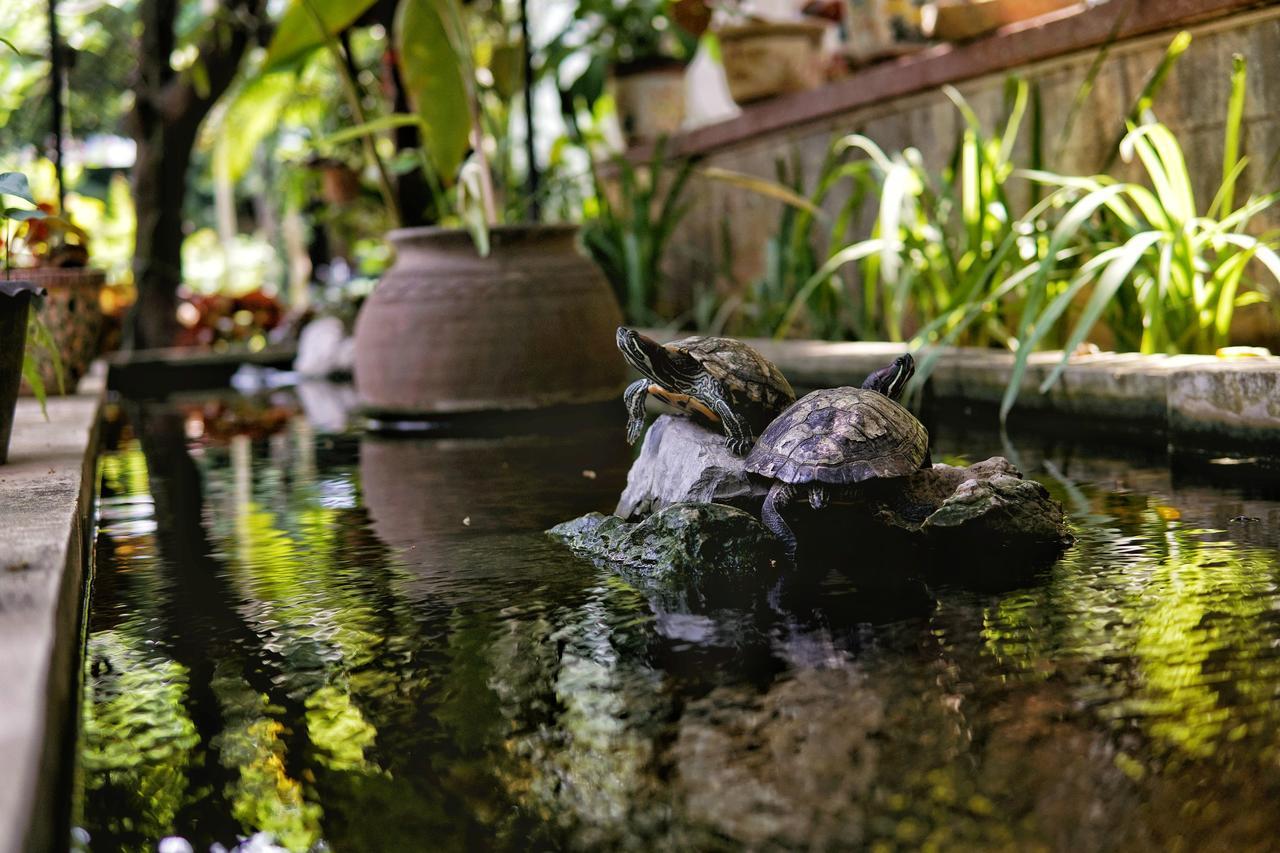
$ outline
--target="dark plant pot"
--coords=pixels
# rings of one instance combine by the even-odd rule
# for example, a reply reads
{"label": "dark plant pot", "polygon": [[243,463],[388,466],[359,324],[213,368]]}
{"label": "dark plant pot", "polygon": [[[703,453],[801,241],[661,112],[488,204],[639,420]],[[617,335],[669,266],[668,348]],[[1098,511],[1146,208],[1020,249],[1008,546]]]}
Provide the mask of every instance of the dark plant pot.
{"label": "dark plant pot", "polygon": [[12,429],[18,391],[21,382],[23,358],[26,345],[27,325],[32,298],[40,293],[40,289],[29,281],[0,281],[0,465],[7,461],[9,443]]}
{"label": "dark plant pot", "polygon": [[355,328],[355,378],[362,408],[372,415],[399,419],[598,402],[619,394],[625,379],[624,364],[614,345],[616,327],[623,321],[616,300],[598,267],[577,251],[574,226],[530,226],[495,227],[491,234],[492,252],[481,258],[466,231],[437,228],[400,229],[389,234],[397,258],[361,309]]}

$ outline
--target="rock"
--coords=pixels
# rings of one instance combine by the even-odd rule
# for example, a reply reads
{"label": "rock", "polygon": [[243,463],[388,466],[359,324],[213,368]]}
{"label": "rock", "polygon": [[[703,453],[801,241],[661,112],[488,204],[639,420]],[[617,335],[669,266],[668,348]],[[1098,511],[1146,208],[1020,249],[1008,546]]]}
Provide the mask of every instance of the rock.
{"label": "rock", "polygon": [[712,503],[682,503],[665,507],[637,524],[596,512],[561,524],[548,531],[548,535],[565,543],[575,552],[616,569],[627,581],[666,599],[668,605],[683,609],[690,594],[703,602],[724,592],[739,593],[754,587],[757,580],[776,580],[776,563],[782,554],[778,543],[756,518],[733,507]]}
{"label": "rock", "polygon": [[646,433],[639,456],[628,473],[627,485],[615,510],[615,516],[630,520],[638,520],[659,509],[678,503],[719,503],[757,514],[767,491],[765,484],[756,480],[745,471],[743,459],[734,455],[726,448],[723,434],[708,429],[685,417],[662,414],[651,424]]}
{"label": "rock", "polygon": [[[924,544],[951,544],[959,535],[974,535],[996,545],[1062,546],[1072,541],[1062,508],[1039,483],[1027,480],[1004,457],[996,457],[965,467],[938,464],[901,480],[869,482],[845,494],[834,497],[831,508],[815,513],[798,501],[786,511],[803,543],[806,534],[827,533],[829,539],[847,539],[852,531],[897,533]],[[726,450],[722,436],[681,416],[660,416],[649,428],[641,452],[629,472],[627,485],[614,514],[632,521],[677,503],[717,503],[735,507],[758,517],[769,484],[745,471],[745,461]]]}
{"label": "rock", "polygon": [[926,532],[940,532],[964,529],[968,532],[989,536],[993,541],[1008,540],[1031,543],[1071,542],[1072,538],[1064,523],[1062,506],[1052,499],[1043,484],[1013,475],[1000,473],[987,479],[966,479],[942,505],[924,521],[921,527]]}

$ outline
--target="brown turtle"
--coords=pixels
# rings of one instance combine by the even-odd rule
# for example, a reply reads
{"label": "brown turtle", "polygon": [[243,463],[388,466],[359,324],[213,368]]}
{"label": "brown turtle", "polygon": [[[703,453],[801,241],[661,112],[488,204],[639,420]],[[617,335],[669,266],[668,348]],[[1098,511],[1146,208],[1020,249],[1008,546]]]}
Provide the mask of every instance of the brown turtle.
{"label": "brown turtle", "polygon": [[795,401],[795,393],[779,369],[750,346],[734,339],[721,337],[693,336],[662,345],[628,328],[620,327],[617,332],[617,344],[625,359],[645,377],[630,385],[623,394],[628,415],[628,443],[634,443],[643,430],[645,399],[651,394],[668,404],[701,417],[713,424],[722,424],[730,451],[740,455],[749,451],[757,435],[780,413]]}
{"label": "brown turtle", "polygon": [[795,559],[796,539],[779,511],[799,494],[807,494],[808,503],[815,509],[825,506],[831,488],[843,488],[872,479],[901,477],[930,465],[928,435],[923,425],[896,401],[914,371],[914,361],[908,353],[868,377],[861,388],[843,387],[815,391],[800,399],[770,424],[745,462],[748,471],[774,480],[763,506],[762,521],[784,543],[789,557]]}

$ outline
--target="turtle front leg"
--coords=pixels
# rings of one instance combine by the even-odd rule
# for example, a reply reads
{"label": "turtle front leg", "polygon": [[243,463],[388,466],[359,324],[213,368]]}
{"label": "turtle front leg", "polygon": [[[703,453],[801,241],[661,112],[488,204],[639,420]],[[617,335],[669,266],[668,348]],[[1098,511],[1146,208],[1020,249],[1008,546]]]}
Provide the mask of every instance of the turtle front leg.
{"label": "turtle front leg", "polygon": [[624,403],[628,414],[627,429],[627,444],[634,444],[643,430],[645,414],[645,404],[650,383],[649,379],[641,379],[634,382],[627,387],[623,395]]}
{"label": "turtle front leg", "polygon": [[779,511],[795,497],[795,486],[776,481],[771,487],[765,499],[761,515],[763,523],[783,544],[787,559],[794,564],[797,548],[797,539]]}
{"label": "turtle front leg", "polygon": [[743,456],[750,452],[755,442],[755,438],[747,420],[732,410],[724,398],[718,394],[714,395],[709,394],[703,397],[703,401],[719,416],[726,434],[726,444],[729,450],[736,455]]}
{"label": "turtle front leg", "polygon": [[829,499],[829,494],[826,487],[817,483],[815,483],[809,486],[808,500],[811,507],[816,510],[824,508],[827,504]]}

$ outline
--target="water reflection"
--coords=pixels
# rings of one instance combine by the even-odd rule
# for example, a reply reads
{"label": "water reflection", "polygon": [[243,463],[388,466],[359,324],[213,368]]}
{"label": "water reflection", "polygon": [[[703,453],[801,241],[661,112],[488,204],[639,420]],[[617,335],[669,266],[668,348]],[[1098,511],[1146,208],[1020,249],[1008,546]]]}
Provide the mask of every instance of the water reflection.
{"label": "water reflection", "polygon": [[[102,521],[89,632],[77,820],[92,850],[152,850],[161,838],[179,835],[199,851],[257,836],[291,850],[607,848],[1032,848],[1076,849],[1267,848],[1280,825],[1272,804],[1280,788],[1280,595],[1276,553],[1280,506],[1263,496],[1174,483],[1163,469],[1051,447],[1019,446],[1022,463],[1071,508],[1079,543],[1059,561],[1031,578],[978,589],[937,571],[924,582],[868,583],[900,557],[866,554],[862,574],[834,571],[791,577],[704,607],[663,597],[574,558],[539,532],[562,518],[613,505],[629,459],[616,422],[585,419],[510,439],[400,439],[320,435],[302,418],[215,406],[194,430],[191,410],[135,404],[119,446],[102,460]],[[965,451],[1001,450],[965,436]],[[940,433],[940,454],[961,447]]]}

